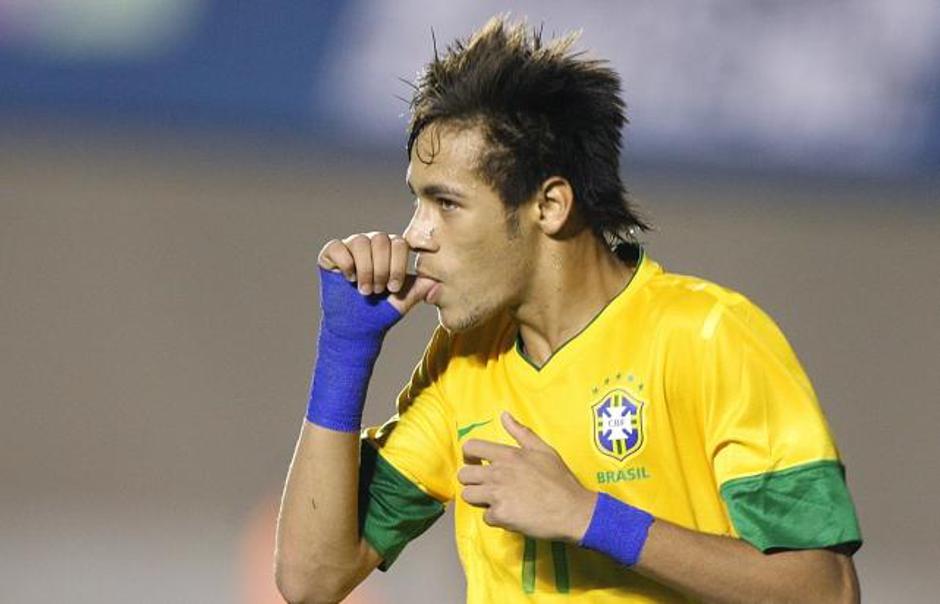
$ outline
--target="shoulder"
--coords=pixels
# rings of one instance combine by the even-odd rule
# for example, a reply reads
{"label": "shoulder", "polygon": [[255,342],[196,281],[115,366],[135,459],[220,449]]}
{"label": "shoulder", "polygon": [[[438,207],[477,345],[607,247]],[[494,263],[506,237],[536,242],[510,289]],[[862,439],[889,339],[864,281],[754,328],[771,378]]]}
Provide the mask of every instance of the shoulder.
{"label": "shoulder", "polygon": [[645,290],[647,323],[673,352],[684,351],[674,358],[686,362],[690,356],[700,358],[707,354],[716,354],[725,359],[730,355],[741,360],[762,358],[770,362],[784,362],[787,366],[796,365],[794,353],[785,335],[773,318],[758,305],[742,293],[699,277],[661,272],[650,279]]}
{"label": "shoulder", "polygon": [[765,317],[763,311],[752,301],[740,292],[699,277],[660,271],[647,281],[643,294],[645,310],[661,327],[698,332],[703,336],[708,336],[719,324],[728,320],[747,324]]}

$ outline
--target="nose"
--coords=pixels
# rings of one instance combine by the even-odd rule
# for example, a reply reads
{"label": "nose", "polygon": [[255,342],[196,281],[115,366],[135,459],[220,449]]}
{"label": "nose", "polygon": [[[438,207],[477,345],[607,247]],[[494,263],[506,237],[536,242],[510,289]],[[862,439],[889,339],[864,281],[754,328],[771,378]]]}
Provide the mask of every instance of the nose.
{"label": "nose", "polygon": [[418,201],[413,215],[402,236],[412,250],[425,251],[433,251],[437,249],[437,245],[434,236],[435,227],[431,213],[424,209],[422,204]]}

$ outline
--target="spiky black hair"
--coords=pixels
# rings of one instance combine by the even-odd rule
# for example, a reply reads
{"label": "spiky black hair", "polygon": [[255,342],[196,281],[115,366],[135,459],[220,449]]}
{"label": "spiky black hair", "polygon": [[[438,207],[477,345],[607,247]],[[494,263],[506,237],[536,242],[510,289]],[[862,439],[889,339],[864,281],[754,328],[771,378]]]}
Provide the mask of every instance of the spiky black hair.
{"label": "spiky black hair", "polygon": [[510,212],[531,197],[548,176],[564,176],[574,189],[576,210],[595,233],[614,248],[625,242],[634,248],[636,232],[650,227],[632,208],[620,175],[621,133],[626,120],[618,75],[603,61],[589,58],[571,49],[579,34],[571,34],[543,43],[541,30],[529,29],[525,23],[510,24],[505,17],[494,17],[468,39],[454,41],[441,56],[435,44],[434,55],[414,85],[407,148],[409,159],[417,137],[431,122],[481,128],[487,144],[476,168],[482,179],[497,191]]}

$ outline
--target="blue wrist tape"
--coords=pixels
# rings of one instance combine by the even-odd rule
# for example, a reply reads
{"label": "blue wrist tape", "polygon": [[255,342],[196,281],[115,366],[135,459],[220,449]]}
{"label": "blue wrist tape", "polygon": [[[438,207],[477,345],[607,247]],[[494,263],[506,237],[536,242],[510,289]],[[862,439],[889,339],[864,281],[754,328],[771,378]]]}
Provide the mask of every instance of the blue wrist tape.
{"label": "blue wrist tape", "polygon": [[344,275],[320,268],[322,315],[319,334],[317,359],[312,380],[311,392],[306,417],[312,423],[335,431],[356,432],[360,429],[362,412],[369,380],[385,334],[402,316],[387,300],[388,294],[365,296],[359,293],[355,283],[347,282]]}
{"label": "blue wrist tape", "polygon": [[652,515],[617,499],[605,493],[599,493],[589,526],[581,541],[580,546],[608,555],[623,565],[632,566],[639,560],[640,554],[647,539],[649,529],[654,519]]}

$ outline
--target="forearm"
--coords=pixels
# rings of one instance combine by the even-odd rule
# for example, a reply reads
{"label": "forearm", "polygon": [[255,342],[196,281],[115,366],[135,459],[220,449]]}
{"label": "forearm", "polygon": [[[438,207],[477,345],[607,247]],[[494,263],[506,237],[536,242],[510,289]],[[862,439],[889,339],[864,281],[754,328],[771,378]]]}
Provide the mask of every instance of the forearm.
{"label": "forearm", "polygon": [[305,421],[290,467],[282,499],[277,531],[276,568],[278,584],[285,596],[292,601],[304,601],[316,595],[311,591],[315,587],[324,595],[339,597],[358,583],[378,562],[377,556],[359,536],[357,514],[359,457],[358,452],[359,442],[358,433],[332,431]]}
{"label": "forearm", "polygon": [[653,523],[637,564],[632,568],[637,572],[695,598],[708,602],[734,603],[771,602],[858,602],[859,597],[857,580],[851,558],[825,550],[809,550],[764,554],[744,541],[694,531],[657,519]]}
{"label": "forearm", "polygon": [[[386,332],[412,307],[424,298],[431,284],[405,275],[409,249],[403,240],[379,232],[327,242],[318,258],[322,315],[311,392],[304,425],[294,453],[284,489],[278,523],[276,550],[276,574],[279,590],[289,602],[323,602],[340,600],[381,562],[379,554],[359,536],[358,501],[359,473],[359,438],[362,411],[371,374]],[[384,293],[387,283],[393,293]]]}
{"label": "forearm", "polygon": [[380,296],[365,297],[341,273],[334,273],[323,267],[321,254],[320,282],[322,316],[310,397],[304,424],[289,471],[282,500],[276,547],[276,576],[281,593],[290,601],[309,601],[314,587],[317,600],[340,599],[378,564],[376,553],[359,538],[358,527],[359,435],[362,411],[373,366],[379,354],[385,333],[402,316],[400,310]]}

